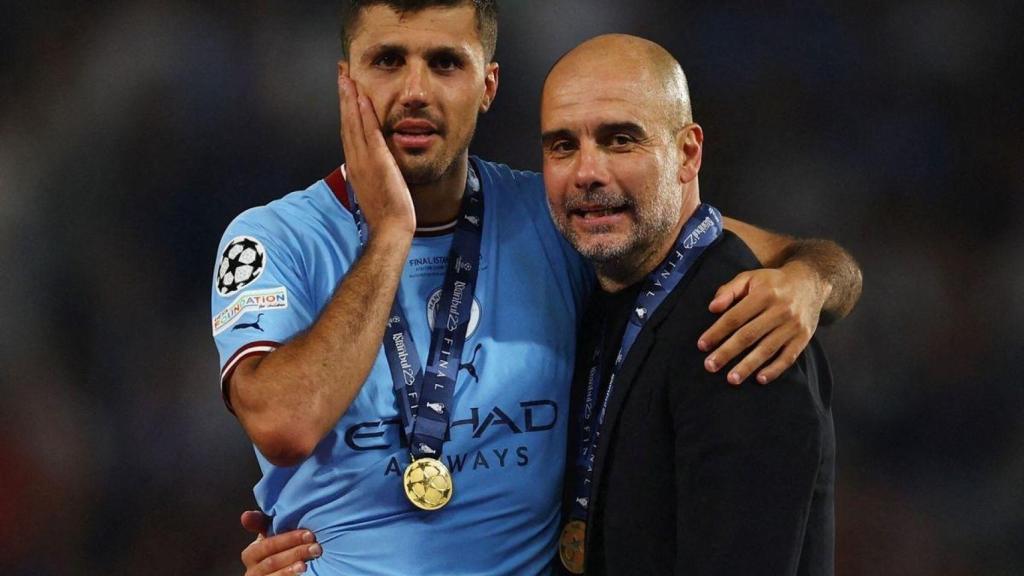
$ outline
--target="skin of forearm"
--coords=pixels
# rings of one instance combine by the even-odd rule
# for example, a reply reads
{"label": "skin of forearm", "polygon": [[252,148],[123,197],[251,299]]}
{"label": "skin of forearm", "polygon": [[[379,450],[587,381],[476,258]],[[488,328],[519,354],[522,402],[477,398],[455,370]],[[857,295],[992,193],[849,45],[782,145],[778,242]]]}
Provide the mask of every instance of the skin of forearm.
{"label": "skin of forearm", "polygon": [[726,228],[739,236],[751,249],[759,261],[766,267],[777,268],[803,265],[816,275],[820,283],[818,289],[826,295],[821,313],[821,324],[828,324],[845,317],[853,308],[860,297],[862,286],[861,269],[852,256],[837,244],[831,241],[818,239],[800,239],[767,231],[741,221],[726,217],[724,221]]}
{"label": "skin of forearm", "polygon": [[359,392],[372,367],[380,348],[387,320],[412,240],[411,235],[397,232],[371,235],[363,253],[336,289],[335,294],[310,329],[264,357],[241,363],[233,375],[230,388],[232,403],[245,431],[268,460],[277,465],[294,465],[309,456],[319,442],[334,426]]}
{"label": "skin of forearm", "polygon": [[798,263],[805,265],[814,271],[827,288],[827,295],[821,311],[821,324],[830,324],[848,315],[859,299],[862,289],[862,272],[854,258],[839,245],[829,240],[813,239],[793,240],[782,253],[777,264],[783,266]]}
{"label": "skin of forearm", "polygon": [[758,261],[767,267],[778,267],[784,262],[783,255],[796,239],[788,236],[767,231],[747,223],[728,217],[723,217],[724,227],[734,233],[751,249]]}

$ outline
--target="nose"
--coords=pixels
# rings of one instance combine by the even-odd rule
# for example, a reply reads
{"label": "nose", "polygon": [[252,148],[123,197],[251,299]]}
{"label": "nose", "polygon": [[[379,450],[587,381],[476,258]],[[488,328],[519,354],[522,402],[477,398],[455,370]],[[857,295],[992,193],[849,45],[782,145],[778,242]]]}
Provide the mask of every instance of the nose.
{"label": "nose", "polygon": [[406,68],[406,72],[403,79],[402,91],[400,99],[400,104],[407,109],[418,109],[428,106],[430,83],[429,69],[425,62],[415,62],[409,64]]}
{"label": "nose", "polygon": [[607,186],[609,180],[607,166],[607,158],[598,148],[594,142],[582,141],[576,156],[576,162],[574,178],[576,188],[582,191],[589,191]]}

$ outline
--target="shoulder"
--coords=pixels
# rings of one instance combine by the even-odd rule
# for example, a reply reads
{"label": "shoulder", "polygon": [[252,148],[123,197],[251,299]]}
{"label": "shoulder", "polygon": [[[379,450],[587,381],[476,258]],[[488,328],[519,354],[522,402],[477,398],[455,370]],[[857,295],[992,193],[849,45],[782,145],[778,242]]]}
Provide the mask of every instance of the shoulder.
{"label": "shoulder", "polygon": [[341,218],[351,220],[351,214],[341,203],[325,180],[319,180],[303,190],[295,191],[261,206],[257,206],[244,211],[232,223],[242,223],[263,228],[272,232],[281,232],[302,228],[311,223]]}
{"label": "shoulder", "polygon": [[757,269],[763,267],[753,252],[743,241],[739,236],[728,230],[723,230],[723,234],[702,256],[698,275],[709,281],[719,279],[728,280],[740,272]]}
{"label": "shoulder", "polygon": [[691,331],[702,331],[713,322],[715,317],[707,308],[719,287],[732,279],[741,272],[757,269],[762,267],[749,247],[736,234],[724,229],[722,235],[704,251],[686,278],[672,293],[663,305],[669,323],[689,325]]}
{"label": "shoulder", "polygon": [[544,188],[542,176],[536,172],[513,169],[507,165],[488,161],[473,156],[473,161],[485,186],[497,191],[502,194],[507,193],[513,193],[515,198],[523,199],[524,197],[533,201],[544,199]]}
{"label": "shoulder", "polygon": [[674,292],[666,303],[671,302],[659,339],[665,347],[662,352],[692,364],[689,373],[695,384],[683,396],[695,401],[691,394],[707,397],[728,397],[737,403],[759,402],[770,398],[772,402],[788,402],[799,407],[807,415],[819,415],[830,406],[832,382],[828,362],[823,349],[817,339],[813,339],[794,365],[769,386],[744,386],[744,394],[734,394],[737,390],[726,383],[724,376],[738,360],[716,373],[708,373],[703,367],[704,353],[698,351],[696,344],[699,335],[714,323],[719,316],[710,312],[708,306],[720,286],[733,279],[738,273],[763,267],[750,249],[737,235],[725,230],[720,239],[706,250],[687,284]]}
{"label": "shoulder", "polygon": [[354,231],[354,222],[350,213],[345,209],[324,180],[320,180],[303,190],[295,191],[264,205],[249,208],[233,219],[226,229],[222,244],[228,243],[238,235],[253,235],[262,241],[281,249],[305,246],[320,239],[326,241],[331,235],[331,228],[336,228],[341,223],[351,224]]}

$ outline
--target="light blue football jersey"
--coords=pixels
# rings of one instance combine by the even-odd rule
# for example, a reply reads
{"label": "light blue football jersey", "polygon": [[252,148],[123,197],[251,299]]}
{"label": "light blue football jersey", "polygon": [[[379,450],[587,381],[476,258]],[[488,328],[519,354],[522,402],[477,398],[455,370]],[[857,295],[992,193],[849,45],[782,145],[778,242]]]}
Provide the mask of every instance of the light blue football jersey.
{"label": "light blue football jersey", "polygon": [[[445,508],[427,513],[416,508],[403,495],[402,474],[410,461],[383,346],[361,391],[335,427],[303,464],[287,468],[273,466],[256,450],[263,477],[253,490],[259,506],[272,517],[274,533],[301,527],[314,530],[325,554],[309,564],[311,574],[547,574],[556,547],[577,320],[594,278],[577,253],[564,241],[549,219],[541,176],[472,158],[481,180],[485,208],[480,271],[452,409],[450,435],[442,455],[454,476],[454,498]],[[212,292],[212,324],[225,382],[240,359],[253,354],[266,354],[313,324],[360,251],[357,229],[347,203],[341,170],[307,189],[243,213],[230,224],[219,247]],[[452,233],[415,237],[401,281],[399,295],[422,365],[426,365],[432,317],[444,278]]]}

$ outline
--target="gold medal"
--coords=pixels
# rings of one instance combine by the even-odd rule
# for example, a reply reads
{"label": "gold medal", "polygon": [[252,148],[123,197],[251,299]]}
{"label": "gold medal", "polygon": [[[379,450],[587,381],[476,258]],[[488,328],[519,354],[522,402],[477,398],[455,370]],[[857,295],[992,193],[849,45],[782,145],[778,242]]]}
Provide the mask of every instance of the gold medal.
{"label": "gold medal", "polygon": [[583,574],[584,570],[584,549],[586,525],[582,520],[572,520],[563,528],[559,542],[559,556],[564,567],[572,574]]}
{"label": "gold medal", "polygon": [[429,511],[436,510],[444,506],[451,500],[453,493],[453,483],[451,474],[445,465],[439,460],[431,458],[422,458],[414,460],[405,470],[403,481],[404,489],[407,497],[416,507]]}

